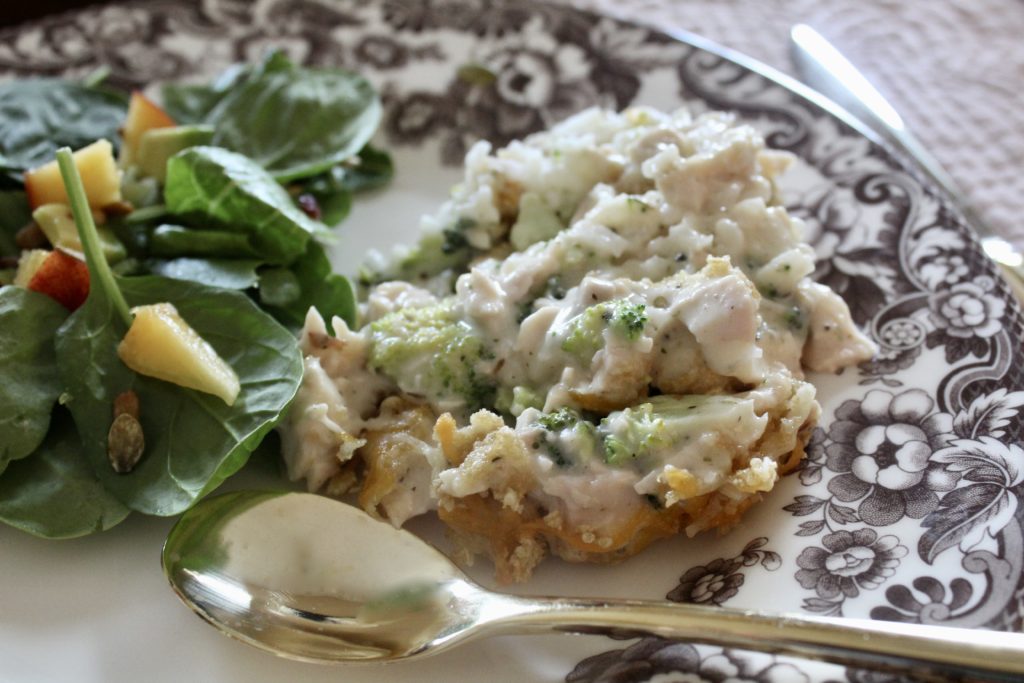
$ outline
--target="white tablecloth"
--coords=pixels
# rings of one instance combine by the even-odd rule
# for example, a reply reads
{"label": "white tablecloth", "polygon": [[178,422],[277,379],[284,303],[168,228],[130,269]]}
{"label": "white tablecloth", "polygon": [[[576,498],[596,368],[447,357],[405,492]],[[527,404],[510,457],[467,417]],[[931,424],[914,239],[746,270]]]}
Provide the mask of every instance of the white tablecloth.
{"label": "white tablecloth", "polygon": [[914,132],[947,169],[990,225],[1024,249],[1024,0],[563,0],[584,8],[628,18],[662,28],[686,29],[744,53],[795,76],[788,57],[788,30],[796,22],[811,24],[852,60],[896,106]]}

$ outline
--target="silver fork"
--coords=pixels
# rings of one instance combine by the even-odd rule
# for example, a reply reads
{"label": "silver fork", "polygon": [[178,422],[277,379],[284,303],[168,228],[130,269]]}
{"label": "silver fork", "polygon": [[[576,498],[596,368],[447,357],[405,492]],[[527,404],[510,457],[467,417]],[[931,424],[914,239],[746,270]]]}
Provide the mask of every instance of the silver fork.
{"label": "silver fork", "polygon": [[911,132],[898,112],[856,67],[836,48],[814,29],[804,24],[795,24],[790,31],[791,58],[801,81],[837,104],[879,136],[906,154],[959,208],[967,223],[977,234],[984,252],[998,264],[1019,301],[1024,302],[1024,255],[1012,244],[998,235],[973,206],[967,196],[938,161]]}

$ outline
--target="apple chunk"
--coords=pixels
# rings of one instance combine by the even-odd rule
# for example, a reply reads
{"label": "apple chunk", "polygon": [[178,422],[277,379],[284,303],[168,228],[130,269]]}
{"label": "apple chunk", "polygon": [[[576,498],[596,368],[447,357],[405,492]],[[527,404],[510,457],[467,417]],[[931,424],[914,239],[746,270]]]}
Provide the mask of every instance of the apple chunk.
{"label": "apple chunk", "polygon": [[124,364],[137,373],[217,396],[228,405],[233,405],[240,391],[238,375],[217,353],[179,314],[171,303],[160,303],[132,308],[134,318],[125,337],[118,346],[118,355]]}
{"label": "apple chunk", "polygon": [[27,285],[27,289],[45,294],[58,301],[70,311],[74,311],[82,305],[88,296],[90,279],[87,265],[77,258],[58,249],[49,253],[31,276]]}
{"label": "apple chunk", "polygon": [[13,282],[14,286],[28,288],[29,282],[51,253],[50,249],[32,249],[21,252]]}
{"label": "apple chunk", "polygon": [[135,163],[135,158],[140,147],[140,142],[144,133],[150,130],[175,126],[175,121],[160,107],[139,91],[133,91],[129,103],[128,111],[121,132],[123,142],[119,161],[121,166],[126,167]]}
{"label": "apple chunk", "polygon": [[[74,162],[82,179],[90,208],[99,209],[121,202],[121,173],[115,162],[111,143],[106,140],[99,140],[73,153]],[[44,205],[54,203],[69,204],[69,200],[57,162],[55,160],[25,173],[25,188],[30,206],[34,209]]]}

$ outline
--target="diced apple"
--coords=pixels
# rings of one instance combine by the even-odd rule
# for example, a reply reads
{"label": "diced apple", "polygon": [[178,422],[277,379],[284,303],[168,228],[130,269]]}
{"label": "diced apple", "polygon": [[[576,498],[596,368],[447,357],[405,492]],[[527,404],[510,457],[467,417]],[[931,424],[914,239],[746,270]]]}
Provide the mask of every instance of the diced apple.
{"label": "diced apple", "polygon": [[[34,210],[32,214],[33,220],[39,227],[53,246],[82,254],[83,248],[70,206],[63,204],[46,204]],[[105,226],[96,226],[101,248],[108,263],[116,263],[126,258],[126,248],[116,237],[111,229]]]}
{"label": "diced apple", "polygon": [[119,162],[122,167],[128,166],[134,163],[142,135],[150,130],[175,126],[175,122],[165,111],[139,91],[132,91],[126,118],[121,130],[122,144]]}
{"label": "diced apple", "polygon": [[[121,172],[114,161],[112,144],[106,140],[99,140],[73,153],[73,158],[82,180],[90,207],[98,209],[121,201]],[[30,206],[35,209],[45,204],[56,203],[68,204],[69,200],[57,162],[55,160],[25,173],[25,187]]]}
{"label": "diced apple", "polygon": [[238,375],[217,353],[180,315],[170,302],[136,307],[132,310],[134,318],[125,337],[118,346],[118,355],[127,367],[138,373],[217,396],[230,406],[234,404],[240,391]]}
{"label": "diced apple", "polygon": [[29,283],[42,264],[51,253],[49,249],[32,249],[21,252],[18,262],[17,270],[13,281],[13,285],[24,288],[28,288]]}
{"label": "diced apple", "polygon": [[28,283],[27,289],[46,294],[63,305],[70,311],[74,311],[84,303],[89,293],[89,273],[86,263],[60,250],[50,252],[34,273]]}

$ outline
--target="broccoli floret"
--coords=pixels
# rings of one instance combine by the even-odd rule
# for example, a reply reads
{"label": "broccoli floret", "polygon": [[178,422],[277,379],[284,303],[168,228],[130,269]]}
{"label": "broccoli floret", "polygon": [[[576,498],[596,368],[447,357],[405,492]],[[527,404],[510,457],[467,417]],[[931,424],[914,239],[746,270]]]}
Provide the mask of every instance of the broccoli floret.
{"label": "broccoli floret", "polygon": [[548,240],[554,237],[565,227],[554,211],[537,194],[530,192],[525,192],[519,200],[519,211],[517,219],[510,231],[510,241],[515,249],[520,251],[535,243]]}
{"label": "broccoli floret", "polygon": [[369,363],[372,368],[390,377],[404,392],[423,396],[440,403],[460,403],[470,410],[494,406],[495,384],[481,366],[494,357],[471,325],[457,316],[452,303],[448,300],[431,306],[403,309],[384,316],[370,326],[371,349]]}
{"label": "broccoli floret", "polygon": [[603,317],[603,304],[588,308],[571,322],[569,333],[564,340],[561,346],[562,350],[581,358],[591,358],[603,344],[603,334],[606,324]]}
{"label": "broccoli floret", "polygon": [[666,396],[654,397],[642,404],[611,413],[601,421],[597,431],[603,440],[604,456],[607,463],[614,466],[623,466],[634,462],[645,467],[647,458],[665,449],[671,450],[689,440],[695,435],[727,429],[737,420],[758,419],[752,412],[752,402],[722,395],[708,395]]}
{"label": "broccoli floret", "polygon": [[601,421],[601,429],[604,434],[604,453],[606,462],[614,466],[620,466],[644,457],[657,448],[667,445],[671,442],[668,434],[663,416],[656,412],[652,403],[645,403],[613,414]]}
{"label": "broccoli floret", "polygon": [[364,268],[359,277],[360,286],[369,287],[386,281],[399,280],[414,282],[423,282],[447,270],[456,274],[464,272],[474,253],[464,233],[475,225],[472,220],[459,219],[451,227],[439,232],[425,235],[411,251],[381,271],[374,271]]}
{"label": "broccoli floret", "polygon": [[535,422],[545,429],[539,439],[538,444],[545,449],[555,464],[560,467],[568,467],[577,462],[584,461],[595,456],[600,446],[596,426],[585,418],[580,412],[568,407],[564,407],[554,412],[540,415]]}
{"label": "broccoli floret", "polygon": [[516,386],[512,388],[502,386],[498,388],[495,400],[495,408],[500,412],[517,417],[527,408],[542,409],[544,402],[544,396],[525,386]]}
{"label": "broccoli floret", "polygon": [[636,341],[642,333],[648,319],[645,310],[645,304],[632,304],[623,300],[615,301],[615,309],[610,324],[611,328],[630,341]]}
{"label": "broccoli floret", "polygon": [[542,415],[537,421],[541,426],[550,431],[560,431],[579,422],[581,418],[580,414],[571,408],[564,407],[555,412]]}
{"label": "broccoli floret", "polygon": [[604,330],[607,328],[629,341],[636,341],[640,337],[648,319],[644,304],[634,304],[625,299],[618,299],[611,301],[597,304],[586,309],[570,323],[570,331],[560,347],[565,351],[581,358],[589,359],[604,345]]}
{"label": "broccoli floret", "polygon": [[504,384],[496,388],[494,403],[494,407],[497,412],[504,414],[511,414],[511,408],[513,401],[513,389]]}

